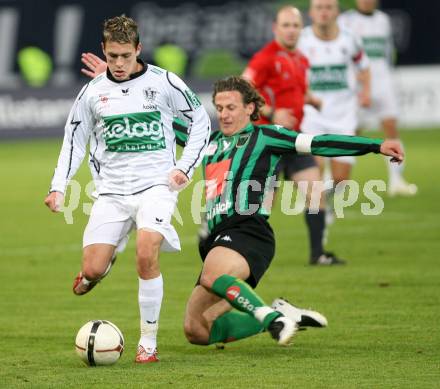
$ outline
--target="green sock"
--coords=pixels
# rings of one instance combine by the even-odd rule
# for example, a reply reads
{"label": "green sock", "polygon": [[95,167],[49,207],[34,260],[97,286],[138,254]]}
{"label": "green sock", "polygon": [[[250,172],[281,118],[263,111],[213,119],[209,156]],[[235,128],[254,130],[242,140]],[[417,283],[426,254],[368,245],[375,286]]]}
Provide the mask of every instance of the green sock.
{"label": "green sock", "polygon": [[263,325],[253,317],[241,312],[231,311],[220,316],[214,321],[210,331],[209,344],[221,342],[227,343],[252,336],[264,331]]}
{"label": "green sock", "polygon": [[271,322],[280,315],[280,314],[268,306],[255,292],[250,286],[240,279],[225,274],[217,278],[213,283],[212,290],[215,294],[227,300],[233,307],[254,317],[263,324],[264,328],[266,330]]}

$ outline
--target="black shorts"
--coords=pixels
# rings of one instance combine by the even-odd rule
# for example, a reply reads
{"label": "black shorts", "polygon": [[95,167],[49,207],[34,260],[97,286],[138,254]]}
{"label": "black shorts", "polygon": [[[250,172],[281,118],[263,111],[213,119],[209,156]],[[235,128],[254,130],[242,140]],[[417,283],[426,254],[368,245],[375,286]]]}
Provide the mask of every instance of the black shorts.
{"label": "black shorts", "polygon": [[275,241],[273,231],[271,227],[265,218],[261,216],[252,216],[244,218],[239,218],[228,220],[223,223],[208,236],[206,240],[201,241],[199,245],[199,250],[202,260],[204,261],[210,250],[218,246],[227,247],[239,253],[245,258],[249,265],[250,271],[250,275],[246,282],[254,288],[255,288],[263,275],[269,267],[275,252]]}
{"label": "black shorts", "polygon": [[303,154],[284,154],[280,160],[277,167],[277,177],[282,171],[286,180],[290,180],[293,174],[309,168],[318,166],[313,156],[309,154],[301,155]]}

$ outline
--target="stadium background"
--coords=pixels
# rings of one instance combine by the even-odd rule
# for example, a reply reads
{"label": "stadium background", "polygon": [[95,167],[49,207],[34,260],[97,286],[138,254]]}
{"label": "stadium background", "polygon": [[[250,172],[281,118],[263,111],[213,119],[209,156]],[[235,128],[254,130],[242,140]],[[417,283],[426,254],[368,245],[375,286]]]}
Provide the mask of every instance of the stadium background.
{"label": "stadium background", "polygon": [[[200,267],[196,253],[195,229],[189,207],[191,187],[180,196],[183,225],[177,226],[182,239],[183,253],[161,257],[166,284],[160,336],[161,366],[142,368],[131,363],[137,336],[136,277],[133,264],[134,244],[132,240],[110,277],[89,296],[74,298],[69,288],[79,265],[82,232],[87,219],[82,209],[91,201],[83,194],[73,213],[74,224],[66,224],[63,215],[50,215],[43,203],[59,150],[65,118],[75,96],[86,79],[80,75],[80,52],[98,52],[102,19],[124,13],[138,20],[144,45],[143,57],[166,67],[177,66],[188,84],[200,93],[211,113],[209,91],[215,77],[240,72],[249,56],[271,38],[270,22],[273,10],[283,2],[165,1],[158,2],[118,1],[0,1],[0,202],[1,206],[0,241],[0,387],[109,387],[173,386],[178,387],[297,387],[437,387],[440,377],[438,360],[440,300],[438,253],[440,249],[439,198],[440,88],[440,52],[435,40],[440,34],[438,19],[440,7],[438,1],[382,0],[382,8],[391,15],[395,32],[397,68],[395,74],[408,157],[407,178],[420,187],[416,198],[388,198],[384,193],[385,211],[378,217],[365,217],[360,211],[361,198],[332,229],[329,246],[350,259],[347,268],[311,270],[307,265],[307,238],[302,218],[283,215],[276,204],[271,218],[277,237],[277,258],[258,291],[267,299],[283,295],[302,305],[312,306],[329,316],[329,329],[300,333],[293,348],[279,350],[265,335],[227,346],[225,352],[188,345],[180,328],[186,301]],[[111,369],[85,369],[73,353],[73,336],[85,321],[98,318],[113,320],[124,331],[127,347],[124,357]],[[359,159],[353,177],[361,184],[370,179],[386,179],[383,159],[371,156]],[[83,188],[91,178],[85,165],[76,176]],[[295,3],[306,11],[308,1],[299,1]],[[353,5],[353,1],[341,1],[343,9]]]}
{"label": "stadium background", "polygon": [[[122,13],[135,16],[139,23],[144,59],[180,73],[202,97],[208,108],[211,108],[209,94],[212,80],[228,74],[239,74],[250,56],[271,38],[271,22],[274,10],[283,2],[247,1],[243,2],[201,1],[186,2],[167,0],[159,3],[130,0],[106,2],[105,8],[101,3],[82,0],[70,1],[17,1],[1,0],[0,5],[0,138],[57,135],[62,135],[64,121],[74,97],[86,80],[80,73],[80,54],[85,51],[101,54],[100,41],[102,22],[105,18]],[[401,124],[405,127],[431,126],[440,124],[440,113],[437,108],[440,104],[440,72],[436,65],[440,63],[440,51],[432,46],[432,37],[440,35],[440,27],[436,20],[440,4],[434,1],[424,2],[384,0],[381,5],[391,15],[395,36],[397,70],[395,76],[401,108]],[[307,24],[307,1],[298,1],[298,6],[303,9]],[[341,1],[342,8],[348,8],[354,0]]]}

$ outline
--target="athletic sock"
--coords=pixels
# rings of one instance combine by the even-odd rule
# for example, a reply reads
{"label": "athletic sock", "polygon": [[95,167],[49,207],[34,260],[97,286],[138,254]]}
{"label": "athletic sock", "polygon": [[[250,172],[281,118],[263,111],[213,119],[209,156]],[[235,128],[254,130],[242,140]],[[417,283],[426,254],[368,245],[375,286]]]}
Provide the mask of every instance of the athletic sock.
{"label": "athletic sock", "polygon": [[151,348],[155,348],[157,344],[157,338],[158,324],[163,294],[163,279],[161,274],[157,278],[146,280],[139,278],[139,294],[138,294],[140,314],[140,322],[141,336],[139,342],[145,349]]}
{"label": "athletic sock", "polygon": [[306,223],[308,228],[311,258],[318,258],[322,255],[324,251],[323,246],[323,238],[325,227],[325,210],[319,209],[318,213],[313,214],[309,212],[309,209],[305,209],[305,215]]}
{"label": "athletic sock", "polygon": [[254,317],[242,312],[231,311],[225,313],[217,318],[212,325],[209,338],[209,344],[221,342],[227,343],[255,335],[264,331],[263,325],[256,319]]}
{"label": "athletic sock", "polygon": [[[389,185],[393,185],[397,182],[403,180],[404,161],[400,164],[390,162],[390,157],[384,156],[388,169],[389,181]],[[403,145],[401,141],[399,140],[400,143],[403,150]]]}
{"label": "athletic sock", "polygon": [[214,282],[212,287],[212,291],[219,296],[227,300],[232,306],[238,310],[254,317],[263,325],[264,329],[267,329],[270,323],[281,314],[269,307],[255,292],[250,286],[240,279],[225,274],[217,278]]}
{"label": "athletic sock", "polygon": [[92,280],[88,280],[85,276],[82,276],[81,282],[85,285],[89,285],[92,281],[93,282]]}

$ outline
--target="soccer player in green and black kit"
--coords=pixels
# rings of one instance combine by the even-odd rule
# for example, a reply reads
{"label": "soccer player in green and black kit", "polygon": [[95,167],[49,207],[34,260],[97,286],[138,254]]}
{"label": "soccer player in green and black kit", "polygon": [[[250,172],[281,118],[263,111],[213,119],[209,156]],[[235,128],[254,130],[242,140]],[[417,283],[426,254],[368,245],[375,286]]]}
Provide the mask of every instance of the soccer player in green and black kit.
{"label": "soccer player in green and black kit", "polygon": [[[297,308],[282,299],[276,299],[270,308],[253,290],[269,266],[274,255],[275,243],[273,232],[267,221],[270,212],[263,206],[265,194],[272,192],[276,166],[282,155],[288,153],[306,153],[323,156],[361,155],[373,152],[391,156],[393,162],[403,162],[403,154],[399,143],[392,140],[385,141],[341,135],[323,135],[317,136],[302,134],[274,125],[252,125],[251,121],[257,120],[259,111],[265,101],[248,82],[239,77],[230,77],[215,83],[212,101],[216,108],[221,130],[212,134],[203,162],[206,184],[206,201],[209,236],[199,248],[204,263],[201,274],[187,304],[184,327],[185,335],[191,343],[205,345],[242,339],[267,330],[279,344],[287,344],[298,326],[312,326],[323,327],[327,325],[327,319],[317,312]],[[92,78],[107,65],[92,53],[83,54],[83,63],[89,68],[82,71]],[[175,120],[173,124],[177,143],[184,146],[187,139],[186,127]]]}
{"label": "soccer player in green and black kit", "polygon": [[[373,152],[391,156],[394,162],[402,162],[403,154],[398,142],[391,140],[382,140],[340,135],[321,135],[317,136],[302,134],[274,125],[253,125],[250,121],[258,119],[258,112],[265,101],[247,81],[239,77],[230,77],[215,83],[213,101],[217,111],[221,131],[212,134],[203,163],[206,185],[207,216],[210,233],[201,251],[204,262],[201,274],[188,302],[184,327],[185,335],[191,343],[203,345],[242,339],[267,330],[279,344],[287,344],[295,332],[296,324],[289,316],[267,305],[253,290],[271,263],[275,250],[275,242],[273,232],[267,221],[269,214],[263,205],[265,194],[270,188],[276,165],[284,153],[309,153],[322,156],[361,155]],[[185,136],[183,127],[181,132],[177,131],[177,138],[184,142]]]}

